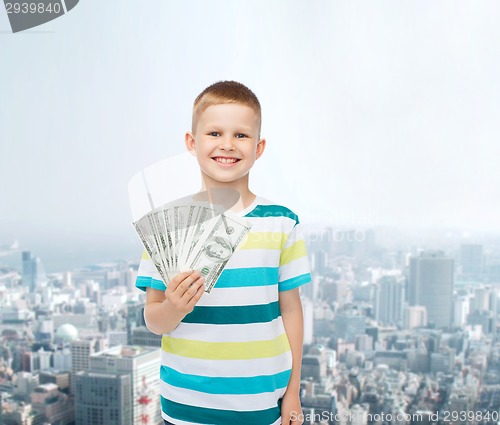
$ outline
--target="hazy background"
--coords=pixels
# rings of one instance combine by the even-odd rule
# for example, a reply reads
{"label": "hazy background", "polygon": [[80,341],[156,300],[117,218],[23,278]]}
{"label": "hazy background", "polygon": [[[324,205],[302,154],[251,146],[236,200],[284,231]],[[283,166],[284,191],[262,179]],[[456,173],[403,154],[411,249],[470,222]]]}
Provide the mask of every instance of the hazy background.
{"label": "hazy background", "polygon": [[69,14],[33,30],[11,35],[6,12],[0,7],[0,246],[18,238],[22,248],[30,249],[44,260],[50,272],[58,260],[92,261],[140,255],[140,243],[131,224],[127,190],[128,179],[136,172],[157,160],[183,151],[183,133],[190,128],[191,106],[197,94],[215,81],[233,78],[249,86],[259,96],[263,111],[263,134],[269,145],[250,176],[255,191],[292,207],[305,223],[333,222],[337,224],[455,227],[473,230],[500,230],[500,141],[500,25],[500,4],[495,1],[289,1],[121,1],[83,0]]}

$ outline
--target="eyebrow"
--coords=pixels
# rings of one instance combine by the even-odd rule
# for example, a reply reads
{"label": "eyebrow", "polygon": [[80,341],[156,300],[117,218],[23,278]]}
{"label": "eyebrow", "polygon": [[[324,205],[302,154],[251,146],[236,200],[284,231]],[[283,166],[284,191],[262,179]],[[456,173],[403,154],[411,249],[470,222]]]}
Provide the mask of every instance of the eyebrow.
{"label": "eyebrow", "polygon": [[[236,133],[243,133],[241,132],[247,133],[251,133],[253,129],[244,127],[240,127],[233,131]],[[220,127],[216,125],[209,125],[206,127],[206,131],[214,130],[221,131],[221,127]]]}

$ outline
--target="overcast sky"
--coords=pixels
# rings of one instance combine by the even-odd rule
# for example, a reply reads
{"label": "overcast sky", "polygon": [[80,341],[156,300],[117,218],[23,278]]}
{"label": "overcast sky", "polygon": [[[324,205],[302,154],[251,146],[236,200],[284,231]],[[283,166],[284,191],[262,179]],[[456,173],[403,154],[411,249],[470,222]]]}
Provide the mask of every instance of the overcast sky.
{"label": "overcast sky", "polygon": [[128,205],[127,184],[133,174],[158,160],[182,152],[184,131],[189,130],[192,104],[198,92],[219,79],[235,79],[249,86],[260,97],[263,113],[263,135],[268,140],[266,151],[250,175],[255,192],[288,205],[306,222],[332,221],[336,223],[455,226],[471,229],[500,229],[500,142],[500,25],[500,4],[495,1],[329,1],[325,0],[291,1],[119,1],[82,0],[69,14],[30,31],[10,35],[6,11],[0,12],[0,244],[17,237],[25,248],[75,245],[123,249],[137,242]]}

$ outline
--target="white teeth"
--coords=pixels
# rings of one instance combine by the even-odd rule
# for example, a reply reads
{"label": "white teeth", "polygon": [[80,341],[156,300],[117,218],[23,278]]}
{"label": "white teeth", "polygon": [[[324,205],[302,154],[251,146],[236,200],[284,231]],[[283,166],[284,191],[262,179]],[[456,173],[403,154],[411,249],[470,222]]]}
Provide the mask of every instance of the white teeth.
{"label": "white teeth", "polygon": [[217,162],[224,163],[233,163],[237,161],[237,159],[233,158],[225,158],[217,157],[216,160]]}

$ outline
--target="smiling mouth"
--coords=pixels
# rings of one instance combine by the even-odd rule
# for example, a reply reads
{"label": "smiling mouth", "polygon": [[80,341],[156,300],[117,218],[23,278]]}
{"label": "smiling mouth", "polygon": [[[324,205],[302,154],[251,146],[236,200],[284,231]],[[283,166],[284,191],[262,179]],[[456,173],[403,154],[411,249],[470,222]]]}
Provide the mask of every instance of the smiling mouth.
{"label": "smiling mouth", "polygon": [[231,164],[240,161],[240,159],[239,158],[221,157],[212,157],[213,160],[222,164]]}

